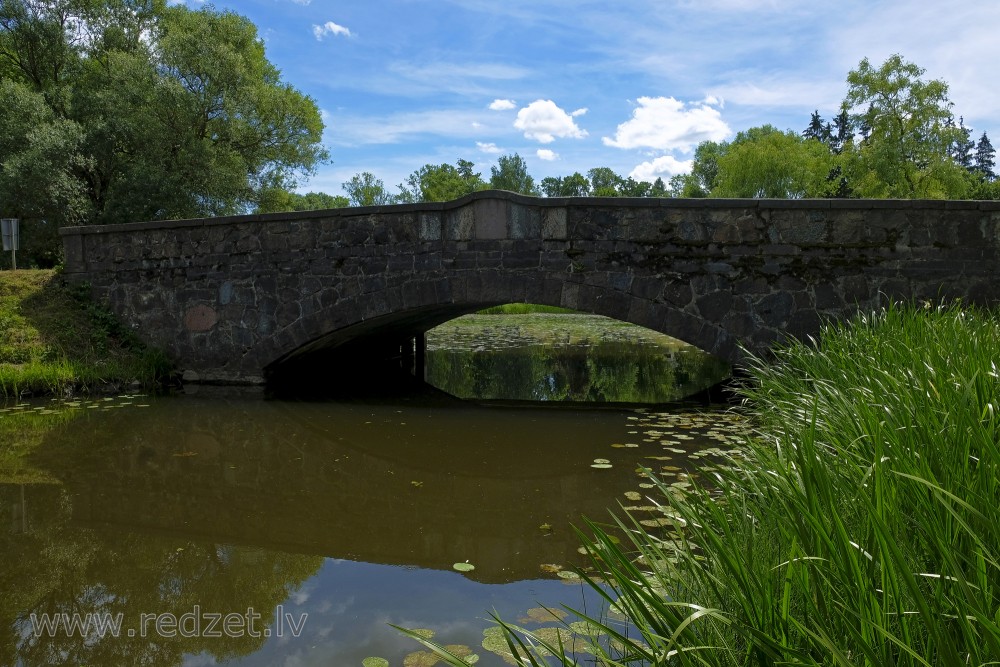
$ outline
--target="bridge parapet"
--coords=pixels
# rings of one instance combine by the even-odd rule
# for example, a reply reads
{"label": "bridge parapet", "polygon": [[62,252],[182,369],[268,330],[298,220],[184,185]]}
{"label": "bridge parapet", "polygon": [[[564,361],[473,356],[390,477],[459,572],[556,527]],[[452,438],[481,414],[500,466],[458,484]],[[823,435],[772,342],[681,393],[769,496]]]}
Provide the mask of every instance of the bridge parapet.
{"label": "bridge parapet", "polygon": [[959,298],[985,305],[1000,301],[1000,202],[844,200],[716,200],[568,198],[539,199],[502,192],[482,192],[451,202],[62,229],[68,279],[89,282],[96,298],[102,300],[150,342],[168,351],[191,379],[256,384],[279,361],[342,345],[361,336],[410,337],[454,316],[492,304],[524,301],[567,307],[615,317],[676,336],[731,361],[739,361],[743,347],[759,353],[782,337],[818,333],[823,318],[838,318],[885,300]]}

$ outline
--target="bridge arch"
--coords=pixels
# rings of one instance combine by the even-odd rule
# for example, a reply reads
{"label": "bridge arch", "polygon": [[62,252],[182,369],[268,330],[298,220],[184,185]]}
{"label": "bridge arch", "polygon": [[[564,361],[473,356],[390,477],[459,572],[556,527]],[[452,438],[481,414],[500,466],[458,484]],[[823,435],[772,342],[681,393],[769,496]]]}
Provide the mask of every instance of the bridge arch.
{"label": "bridge arch", "polygon": [[313,361],[344,346],[365,342],[396,348],[449,320],[493,306],[509,303],[530,303],[568,308],[614,318],[673,336],[732,362],[738,358],[739,349],[730,335],[722,328],[668,304],[633,295],[626,289],[570,283],[540,272],[535,276],[520,274],[509,280],[474,281],[461,287],[450,280],[415,280],[401,290],[357,296],[302,318],[297,326],[279,331],[245,353],[243,363],[261,363],[266,380],[285,373],[300,375],[316,365]]}
{"label": "bridge arch", "polygon": [[829,200],[703,200],[599,198],[535,198],[490,190],[449,202],[62,229],[67,280],[89,283],[94,294],[151,343],[165,350],[190,381],[262,384],[267,367],[374,332],[415,331],[464,312],[499,303],[524,302],[561,306],[631,322],[682,339],[728,361],[739,362],[742,348],[761,353],[781,337],[818,334],[822,321],[877,307],[887,299],[930,300],[959,297],[969,304],[994,305],[1000,300],[1000,202]]}

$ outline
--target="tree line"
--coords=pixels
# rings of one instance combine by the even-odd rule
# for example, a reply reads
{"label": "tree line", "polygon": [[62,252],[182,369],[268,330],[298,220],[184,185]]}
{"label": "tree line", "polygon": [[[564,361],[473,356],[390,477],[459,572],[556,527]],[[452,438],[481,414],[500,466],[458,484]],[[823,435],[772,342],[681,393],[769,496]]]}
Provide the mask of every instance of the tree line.
{"label": "tree line", "polygon": [[325,204],[321,208],[333,206],[369,206],[391,204],[448,201],[482,190],[505,190],[533,196],[560,197],[606,196],[611,197],[666,197],[670,194],[664,181],[659,178],[653,183],[622,177],[608,167],[590,169],[585,176],[577,172],[565,177],[545,177],[538,182],[529,174],[525,160],[518,153],[500,156],[496,165],[491,167],[489,179],[484,179],[481,173],[473,171],[475,164],[460,158],[456,164],[427,164],[410,174],[404,183],[397,185],[397,193],[390,192],[383,181],[370,172],[358,173],[342,185],[347,196],[332,196],[314,192],[303,196],[295,202],[304,208],[310,204]]}
{"label": "tree line", "polygon": [[895,54],[877,68],[865,59],[848,76],[848,92],[837,114],[828,122],[816,110],[801,133],[767,124],[739,132],[731,141],[704,141],[695,149],[691,172],[674,176],[666,183],[660,178],[651,183],[621,176],[605,166],[562,177],[545,177],[538,183],[528,174],[525,161],[517,154],[501,156],[487,181],[472,170],[473,163],[460,159],[455,166],[426,164],[409,176],[394,195],[370,172],[359,173],[342,186],[347,196],[325,200],[327,204],[358,206],[450,200],[483,189],[498,189],[546,197],[609,197],[866,198],[1000,199],[1000,182],[995,171],[995,151],[985,131],[976,142],[971,129],[953,115],[947,84],[939,80],[923,81],[924,70]]}

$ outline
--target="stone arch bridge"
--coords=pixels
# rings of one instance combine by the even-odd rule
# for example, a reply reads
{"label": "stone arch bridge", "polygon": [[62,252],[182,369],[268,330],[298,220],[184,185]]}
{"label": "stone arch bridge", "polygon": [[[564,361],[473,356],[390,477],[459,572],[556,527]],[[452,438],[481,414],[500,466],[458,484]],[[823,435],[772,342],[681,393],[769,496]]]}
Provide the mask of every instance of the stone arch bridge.
{"label": "stone arch bridge", "polygon": [[739,362],[743,348],[760,353],[783,337],[816,334],[824,320],[875,307],[887,299],[937,300],[956,297],[987,306],[1000,300],[1000,203],[872,200],[723,200],[564,198],[539,199],[490,190],[447,202],[62,229],[67,279],[89,284],[95,298],[104,302],[147,341],[167,351],[189,381],[259,385],[283,372],[314,374],[320,362],[415,353],[419,364],[421,333],[448,319],[495,304],[525,302],[561,306],[613,317],[672,335],[732,362]]}

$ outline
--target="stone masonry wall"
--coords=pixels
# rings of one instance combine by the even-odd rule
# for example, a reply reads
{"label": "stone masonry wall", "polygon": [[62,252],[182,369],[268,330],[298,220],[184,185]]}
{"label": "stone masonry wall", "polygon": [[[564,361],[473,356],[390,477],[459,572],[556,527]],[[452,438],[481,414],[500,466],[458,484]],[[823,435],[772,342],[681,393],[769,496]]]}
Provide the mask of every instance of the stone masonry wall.
{"label": "stone masonry wall", "polygon": [[955,298],[989,306],[1000,300],[1000,202],[817,200],[537,199],[504,192],[483,192],[453,202],[63,229],[67,278],[90,283],[95,298],[104,301],[149,342],[166,350],[181,368],[204,381],[260,383],[268,366],[300,350],[340,343],[352,336],[398,328],[411,333],[485,305],[521,301],[561,306],[612,316],[676,336],[734,362],[742,357],[741,345],[758,353],[786,335],[818,334],[822,320],[876,307],[887,299],[936,301]]}

